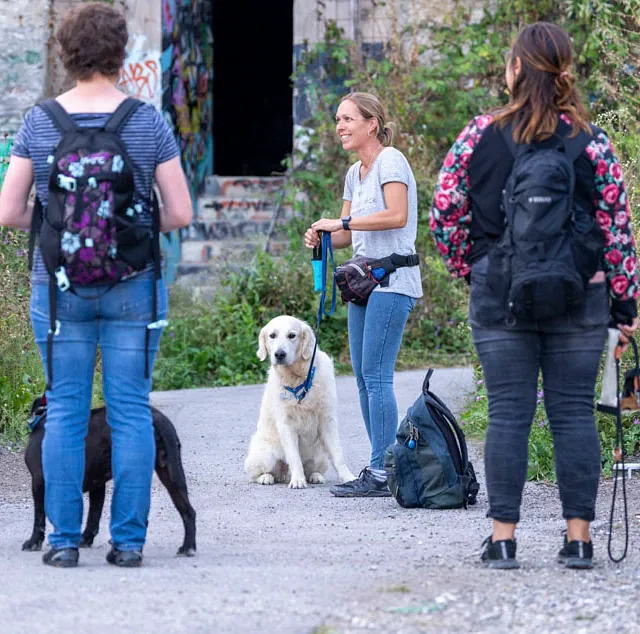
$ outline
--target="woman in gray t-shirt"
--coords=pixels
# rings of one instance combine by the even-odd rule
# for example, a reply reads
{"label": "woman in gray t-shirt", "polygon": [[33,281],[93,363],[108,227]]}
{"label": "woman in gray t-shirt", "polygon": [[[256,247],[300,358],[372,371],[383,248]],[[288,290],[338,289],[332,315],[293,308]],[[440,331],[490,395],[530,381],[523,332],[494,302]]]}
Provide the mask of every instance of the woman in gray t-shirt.
{"label": "woman in gray t-shirt", "polygon": [[[336,130],[345,150],[357,153],[360,160],[351,166],[346,178],[341,219],[319,219],[305,232],[305,245],[311,248],[319,243],[319,231],[331,231],[333,248],[353,247],[354,256],[385,257],[395,253],[401,255],[414,255],[417,226],[417,196],[415,179],[408,163],[402,153],[390,146],[394,133],[385,120],[383,107],[375,96],[367,93],[353,93],[343,97],[336,114]],[[398,410],[393,387],[394,369],[408,315],[422,295],[421,277],[418,266],[400,268],[390,275],[388,286],[375,288],[366,306],[348,305],[348,327],[351,358],[358,385],[362,413],[372,448],[370,466],[363,469],[356,480],[332,487],[331,492],[338,497],[381,497],[390,495],[383,466],[384,451],[395,439],[398,421]]]}

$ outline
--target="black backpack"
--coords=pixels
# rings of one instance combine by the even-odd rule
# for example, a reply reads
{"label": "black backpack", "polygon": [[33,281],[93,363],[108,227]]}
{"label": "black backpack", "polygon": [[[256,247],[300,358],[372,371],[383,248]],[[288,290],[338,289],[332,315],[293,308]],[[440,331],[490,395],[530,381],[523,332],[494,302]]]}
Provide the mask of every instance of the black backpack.
{"label": "black backpack", "polygon": [[[61,328],[57,316],[57,291],[76,293],[75,288],[95,284],[105,285],[88,300],[101,297],[123,279],[135,272],[143,270],[151,259],[154,263],[156,279],[161,275],[159,236],[159,210],[154,194],[150,192],[149,203],[153,219],[151,228],[138,221],[142,206],[133,202],[135,189],[133,166],[120,135],[124,125],[143,102],[128,97],[121,103],[102,128],[80,127],[55,99],[38,104],[60,131],[61,139],[49,161],[51,165],[48,189],[48,204],[45,208],[36,200],[30,238],[30,266],[36,239],[50,279],[49,289],[50,327],[48,338],[48,387],[51,387],[53,340]],[[154,283],[152,327],[159,327],[157,320],[157,297]],[[148,354],[149,329],[145,341],[145,354]],[[149,374],[148,361],[145,365],[145,378]]]}
{"label": "black backpack", "polygon": [[429,389],[429,382],[433,372],[431,368],[426,375],[420,395],[409,409],[396,434],[396,443],[386,450],[384,462],[389,488],[400,505],[407,508],[419,507],[433,509],[460,508],[475,504],[479,487],[472,464],[469,460],[465,436],[449,408]]}
{"label": "black backpack", "polygon": [[575,176],[574,163],[586,147],[592,137],[582,130],[575,138],[558,137],[558,143],[551,147],[539,148],[534,145],[513,143],[512,126],[507,126],[501,131],[515,160],[503,194],[503,209],[505,213],[505,229],[501,238],[490,254],[489,263],[488,282],[502,297],[510,314],[516,318],[530,320],[553,318],[579,310],[583,306],[586,285],[598,268],[605,244],[603,234],[596,222],[593,214],[580,208],[574,201]]}

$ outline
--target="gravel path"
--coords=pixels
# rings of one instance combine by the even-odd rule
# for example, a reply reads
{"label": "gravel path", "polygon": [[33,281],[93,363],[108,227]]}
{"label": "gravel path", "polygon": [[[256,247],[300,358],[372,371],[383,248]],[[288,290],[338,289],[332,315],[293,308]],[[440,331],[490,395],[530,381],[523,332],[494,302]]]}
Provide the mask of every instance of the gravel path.
{"label": "gravel path", "polygon": [[[0,449],[0,569],[5,582],[0,590],[0,631],[35,634],[53,632],[213,633],[344,634],[374,631],[400,633],[426,632],[630,632],[640,632],[640,479],[628,483],[631,530],[630,554],[622,565],[611,564],[606,557],[607,523],[612,483],[603,482],[594,533],[597,565],[593,571],[577,572],[559,568],[554,559],[561,542],[560,508],[556,487],[527,484],[519,544],[520,571],[486,571],[476,562],[481,542],[489,531],[484,486],[477,505],[469,510],[439,511],[403,510],[391,499],[359,500],[335,499],[328,490],[336,475],[330,471],[327,484],[293,492],[282,486],[264,487],[248,484],[241,467],[257,417],[262,386],[154,393],[152,401],[174,421],[182,441],[192,502],[198,513],[198,556],[190,560],[173,556],[182,539],[182,524],[165,490],[155,480],[145,565],[139,570],[119,570],[103,563],[108,547],[108,499],[100,533],[92,549],[81,552],[81,566],[74,570],[57,570],[42,566],[38,553],[21,553],[20,546],[30,533],[32,518],[30,483],[21,456]],[[368,451],[353,377],[339,378],[341,434],[348,464],[355,473],[366,464]],[[434,390],[456,409],[474,385],[471,369],[437,370],[433,380]],[[396,387],[402,413],[412,403],[420,389],[423,372],[406,372],[397,374]],[[482,476],[480,447],[471,449],[476,469]],[[619,545],[621,528],[615,529]]]}

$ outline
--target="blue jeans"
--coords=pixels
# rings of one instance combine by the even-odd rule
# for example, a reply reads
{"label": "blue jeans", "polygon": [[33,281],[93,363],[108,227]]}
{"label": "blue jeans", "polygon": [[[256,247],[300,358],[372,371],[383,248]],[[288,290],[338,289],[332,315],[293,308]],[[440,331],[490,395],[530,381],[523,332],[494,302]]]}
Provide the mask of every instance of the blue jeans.
{"label": "blue jeans", "polygon": [[[112,432],[112,465],[114,486],[111,513],[111,533],[113,546],[121,550],[140,550],[145,541],[155,457],[155,443],[149,397],[152,379],[145,379],[145,331],[152,318],[153,273],[145,273],[119,284],[99,299],[84,299],[58,291],[57,316],[61,326],[53,344],[53,384],[47,395],[47,414],[42,452],[45,487],[45,511],[54,528],[48,541],[53,548],[77,547],[80,541],[83,510],[82,488],[85,468],[85,440],[88,430],[96,352],[99,343],[102,355],[104,395],[107,407],[107,420]],[[31,320],[45,370],[47,366],[47,335],[49,327],[48,284],[33,284],[31,303]],[[167,309],[166,289],[162,280],[158,280],[158,319],[165,318]],[[149,360],[151,368],[162,331],[150,330]],[[91,296],[96,294],[96,288],[78,288],[78,295]]]}
{"label": "blue jeans", "polygon": [[371,445],[371,459],[370,466],[375,469],[382,469],[385,449],[394,442],[398,424],[398,410],[393,387],[395,365],[407,319],[416,302],[414,298],[405,295],[394,293],[373,292],[366,306],[359,306],[352,303],[348,304],[348,328],[351,359],[358,386],[361,410]]}
{"label": "blue jeans", "polygon": [[[605,284],[592,284],[588,287],[584,310],[576,315],[529,323],[518,322],[513,329],[472,326],[473,338],[482,367],[488,396],[489,418],[485,449],[485,466],[489,504],[488,516],[504,523],[517,523],[520,518],[521,497],[528,470],[528,438],[537,403],[538,375],[542,372],[545,409],[553,439],[557,477],[564,518],[591,521],[595,518],[595,505],[601,467],[599,439],[594,420],[595,385],[606,336],[609,313]],[[472,272],[472,305],[474,300]]]}

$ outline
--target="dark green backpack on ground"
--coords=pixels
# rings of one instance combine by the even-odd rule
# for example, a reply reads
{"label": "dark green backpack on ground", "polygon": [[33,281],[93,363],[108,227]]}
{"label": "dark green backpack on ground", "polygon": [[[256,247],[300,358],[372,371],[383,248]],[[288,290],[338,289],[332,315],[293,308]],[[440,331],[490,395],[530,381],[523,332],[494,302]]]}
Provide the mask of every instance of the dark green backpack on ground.
{"label": "dark green backpack on ground", "polygon": [[418,507],[436,509],[459,508],[475,503],[479,487],[472,464],[468,459],[465,437],[454,416],[443,402],[429,390],[429,381],[434,371],[430,368],[423,384],[422,393],[409,409],[396,434],[396,443],[386,450],[384,462],[390,490],[400,505],[407,508]]}

